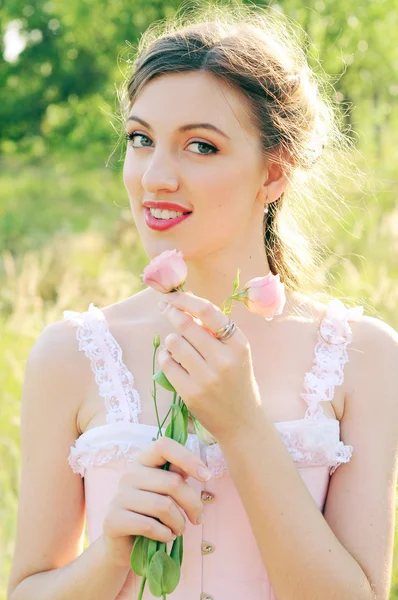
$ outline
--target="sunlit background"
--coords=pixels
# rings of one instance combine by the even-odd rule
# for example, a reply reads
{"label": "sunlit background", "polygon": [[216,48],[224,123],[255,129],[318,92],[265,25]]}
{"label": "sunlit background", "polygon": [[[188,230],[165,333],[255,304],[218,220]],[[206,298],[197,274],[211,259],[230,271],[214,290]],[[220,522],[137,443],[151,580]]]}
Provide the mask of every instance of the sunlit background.
{"label": "sunlit background", "polygon": [[[0,30],[2,59],[0,66],[0,352],[0,600],[5,600],[5,590],[13,552],[19,482],[19,410],[26,358],[37,336],[48,323],[62,319],[63,310],[87,310],[90,301],[101,307],[131,295],[143,288],[139,276],[147,260],[131,218],[121,173],[125,140],[118,145],[117,95],[134,45],[150,22],[174,14],[181,2],[174,0],[73,0],[35,1],[30,4],[11,0],[0,5]],[[398,43],[398,0],[376,0],[360,3],[356,0],[317,0],[306,7],[302,0],[286,0],[272,6],[298,22],[313,40],[306,49],[310,65],[318,61],[333,80],[336,97],[346,114],[345,121],[355,142],[355,163],[363,174],[362,181],[337,181],[349,206],[326,233],[330,251],[322,268],[329,285],[326,291],[355,299],[365,307],[365,313],[382,319],[398,330],[398,149]],[[392,599],[398,599],[398,548],[395,551]]]}

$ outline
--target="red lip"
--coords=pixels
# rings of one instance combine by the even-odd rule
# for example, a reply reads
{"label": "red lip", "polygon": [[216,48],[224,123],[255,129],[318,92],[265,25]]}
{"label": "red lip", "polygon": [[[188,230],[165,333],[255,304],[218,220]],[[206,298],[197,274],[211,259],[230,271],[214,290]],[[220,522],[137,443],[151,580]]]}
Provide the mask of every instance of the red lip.
{"label": "red lip", "polygon": [[193,212],[186,208],[186,207],[179,205],[175,203],[167,202],[163,202],[147,201],[143,203],[143,206],[147,208],[156,208],[161,210],[165,209],[173,211],[184,212]]}

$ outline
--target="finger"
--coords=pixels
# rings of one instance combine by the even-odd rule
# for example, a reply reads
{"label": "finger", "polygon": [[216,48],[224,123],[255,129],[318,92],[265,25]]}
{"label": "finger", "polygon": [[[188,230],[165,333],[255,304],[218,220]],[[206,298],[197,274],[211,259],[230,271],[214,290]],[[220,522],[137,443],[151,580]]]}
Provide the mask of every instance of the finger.
{"label": "finger", "polygon": [[163,349],[158,356],[158,360],[160,368],[165,374],[167,378],[180,395],[188,400],[190,396],[194,391],[192,382],[207,380],[210,362],[207,362],[187,340],[176,334],[170,334],[166,340],[167,348]]}
{"label": "finger", "polygon": [[165,345],[172,353],[175,343],[184,338],[189,346],[186,351],[193,355],[191,362],[211,361],[213,356],[220,350],[219,341],[213,333],[203,326],[202,322],[188,313],[170,304],[169,308],[164,310],[162,314],[170,323],[180,335],[179,336],[174,333],[168,335],[165,339]]}
{"label": "finger", "polygon": [[171,529],[156,519],[139,514],[122,508],[117,510],[112,516],[112,521],[110,525],[106,519],[104,522],[104,533],[110,533],[111,537],[120,537],[128,535],[136,536],[141,535],[151,539],[167,543],[173,539],[174,533]]}
{"label": "finger", "polygon": [[[194,295],[194,294],[183,292],[171,292],[173,293],[164,294],[162,299],[174,306],[193,315],[198,318],[205,327],[215,336],[216,331],[228,324],[229,320],[221,309],[208,300]],[[230,345],[240,344],[245,343],[246,338],[239,328],[236,328],[234,334],[224,342]]]}
{"label": "finger", "polygon": [[[182,469],[191,476],[200,481],[206,481],[210,478],[211,474],[201,459],[190,450],[176,441],[166,436],[162,436],[143,450],[137,457],[138,462],[144,466],[153,467],[159,467],[169,462]],[[204,471],[197,470],[200,466]]]}
{"label": "finger", "polygon": [[160,494],[138,489],[128,490],[125,489],[122,499],[122,504],[126,509],[142,515],[158,518],[162,523],[168,527],[178,536],[182,535],[185,529],[186,519],[181,510],[173,498],[167,495]]}
{"label": "finger", "polygon": [[177,466],[173,464],[171,464],[169,468],[169,472],[174,472],[178,474],[186,480],[190,475],[189,473]]}
{"label": "finger", "polygon": [[122,505],[126,505],[126,498],[132,497],[132,490],[140,490],[170,497],[175,501],[178,506],[182,508],[189,519],[193,524],[197,524],[198,515],[203,511],[203,503],[198,494],[179,474],[159,469],[137,465],[134,471],[125,473],[122,477],[120,483],[120,490],[121,498],[117,502]]}

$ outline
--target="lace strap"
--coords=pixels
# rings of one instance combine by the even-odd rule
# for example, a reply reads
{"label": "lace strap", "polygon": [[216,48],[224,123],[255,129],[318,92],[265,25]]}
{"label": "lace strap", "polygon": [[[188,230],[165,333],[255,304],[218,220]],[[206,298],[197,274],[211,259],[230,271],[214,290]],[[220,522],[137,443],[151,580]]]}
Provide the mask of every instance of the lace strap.
{"label": "lace strap", "polygon": [[98,385],[100,394],[104,399],[107,412],[106,419],[107,423],[115,423],[119,421],[126,421],[138,423],[138,415],[141,410],[141,404],[138,392],[134,387],[134,378],[123,362],[121,347],[110,332],[103,311],[90,303],[88,311],[82,313],[73,311],[64,311],[64,319],[71,321],[77,328],[77,339],[79,343],[79,350],[83,350],[90,361],[91,367]]}
{"label": "lace strap", "polygon": [[333,399],[335,386],[343,384],[344,378],[343,367],[348,362],[347,345],[352,342],[352,332],[349,322],[359,320],[363,313],[363,306],[356,306],[349,309],[338,299],[333,299],[328,302],[326,314],[322,319],[318,331],[318,340],[315,347],[312,371],[305,374],[304,385],[306,392],[300,395],[308,405],[305,415],[305,419],[327,419],[320,405],[321,401],[329,401]]}

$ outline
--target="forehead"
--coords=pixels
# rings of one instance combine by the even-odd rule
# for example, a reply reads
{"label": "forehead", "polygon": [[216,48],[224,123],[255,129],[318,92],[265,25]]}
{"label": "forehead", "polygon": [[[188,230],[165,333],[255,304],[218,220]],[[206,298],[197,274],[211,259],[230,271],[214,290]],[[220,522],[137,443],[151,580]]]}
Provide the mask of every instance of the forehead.
{"label": "forehead", "polygon": [[134,114],[149,122],[154,130],[173,130],[186,123],[201,122],[208,122],[214,124],[232,137],[254,137],[256,132],[250,119],[250,111],[246,100],[242,94],[208,72],[194,72],[165,74],[157,77],[146,84],[131,107],[129,114]]}

